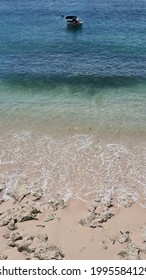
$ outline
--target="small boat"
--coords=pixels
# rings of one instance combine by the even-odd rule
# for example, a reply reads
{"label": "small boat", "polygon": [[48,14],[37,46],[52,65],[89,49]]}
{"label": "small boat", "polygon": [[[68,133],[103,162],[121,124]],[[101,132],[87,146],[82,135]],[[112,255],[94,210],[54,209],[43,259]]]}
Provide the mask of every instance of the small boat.
{"label": "small boat", "polygon": [[76,28],[77,27],[81,27],[83,23],[83,22],[79,17],[75,16],[66,16],[65,19],[68,27],[72,27]]}

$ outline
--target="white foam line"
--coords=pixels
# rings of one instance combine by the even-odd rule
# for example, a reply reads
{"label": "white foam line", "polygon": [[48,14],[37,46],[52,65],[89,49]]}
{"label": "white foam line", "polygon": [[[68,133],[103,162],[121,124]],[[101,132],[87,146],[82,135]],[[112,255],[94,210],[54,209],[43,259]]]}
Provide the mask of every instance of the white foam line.
{"label": "white foam line", "polygon": [[[21,137],[8,139],[8,141],[14,141],[12,146],[9,142],[7,147],[11,147],[13,149],[13,153],[7,148],[3,154],[3,158],[8,155],[6,154],[11,152],[11,155],[16,157],[14,161],[8,161],[11,166],[10,174],[12,173],[13,180],[9,181],[11,188],[17,188],[19,180],[24,176],[30,180],[29,184],[32,186],[35,174],[43,179],[43,188],[46,193],[50,190],[50,196],[57,188],[65,195],[68,191],[71,191],[70,195],[78,197],[85,196],[85,192],[90,193],[90,189],[94,189],[93,193],[100,189],[103,194],[104,192],[104,200],[112,194],[119,195],[119,188],[121,188],[121,192],[129,192],[130,190],[128,185],[124,187],[124,183],[125,179],[131,182],[131,192],[135,190],[135,185],[139,185],[139,194],[142,190],[142,187],[145,188],[145,183],[141,180],[145,180],[144,175],[144,168],[142,168],[137,172],[136,162],[140,165],[142,161],[138,161],[138,157],[131,151],[126,149],[124,146],[116,144],[101,144],[95,145],[92,137],[85,135],[78,135],[60,140],[55,140],[49,137],[38,137],[34,143],[32,136],[26,137],[23,140],[24,134]],[[27,146],[28,147],[27,152],[20,150]],[[19,171],[16,176],[15,169]],[[18,169],[14,168],[18,163]],[[31,156],[34,156],[34,160],[32,160]]]}

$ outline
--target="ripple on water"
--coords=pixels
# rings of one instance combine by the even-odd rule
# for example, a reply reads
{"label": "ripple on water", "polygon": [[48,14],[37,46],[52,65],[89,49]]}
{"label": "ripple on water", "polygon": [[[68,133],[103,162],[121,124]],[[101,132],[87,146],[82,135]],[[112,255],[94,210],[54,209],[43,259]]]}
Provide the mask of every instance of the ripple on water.
{"label": "ripple on water", "polygon": [[127,144],[115,143],[97,142],[92,136],[86,135],[82,135],[66,136],[59,139],[54,138],[48,135],[33,135],[33,133],[28,131],[24,131],[20,133],[10,133],[0,138],[0,150],[2,151],[0,157],[0,180],[5,181],[6,187],[3,193],[4,198],[8,198],[14,190],[27,187],[32,191],[37,188],[43,189],[43,200],[46,201],[59,192],[66,200],[71,197],[87,200],[89,195],[92,196],[99,193],[104,201],[113,195],[119,205],[124,200],[127,195],[131,196],[133,200],[137,201],[146,207],[146,178],[145,174],[146,162],[146,146],[142,145],[131,146]]}

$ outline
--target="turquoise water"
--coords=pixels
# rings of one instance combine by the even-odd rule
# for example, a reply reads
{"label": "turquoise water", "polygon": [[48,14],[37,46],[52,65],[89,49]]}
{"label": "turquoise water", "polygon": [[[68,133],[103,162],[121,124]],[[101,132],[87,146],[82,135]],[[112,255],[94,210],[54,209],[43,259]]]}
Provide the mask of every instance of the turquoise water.
{"label": "turquoise water", "polygon": [[[134,1],[108,0],[96,1],[60,1],[18,1],[7,0],[1,1],[0,12],[0,22],[1,26],[0,39],[0,149],[0,180],[5,182],[7,186],[4,195],[21,186],[24,180],[31,189],[37,181],[49,197],[58,191],[66,197],[74,196],[85,199],[89,194],[93,194],[98,191],[103,194],[105,200],[108,195],[114,194],[118,201],[128,193],[145,205],[146,175],[146,43],[145,35],[146,17],[146,0]],[[65,21],[61,14],[67,15],[72,14],[78,15],[83,21],[83,28],[74,30],[67,29]]]}

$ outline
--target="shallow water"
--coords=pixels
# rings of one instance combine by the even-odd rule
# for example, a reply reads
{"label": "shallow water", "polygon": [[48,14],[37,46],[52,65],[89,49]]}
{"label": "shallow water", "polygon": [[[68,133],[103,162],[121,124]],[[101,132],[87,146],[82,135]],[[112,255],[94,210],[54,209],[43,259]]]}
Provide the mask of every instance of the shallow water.
{"label": "shallow water", "polygon": [[[20,1],[15,3],[11,1],[2,1],[0,9],[0,22],[3,27],[0,36],[1,43],[0,48],[0,180],[6,182],[6,188],[3,194],[5,198],[16,188],[27,186],[32,189],[38,186],[44,190],[44,199],[48,199],[56,193],[62,194],[65,198],[76,197],[83,199],[100,192],[105,199],[112,194],[116,199],[118,204],[128,193],[145,207],[146,181],[146,56],[145,28],[146,2],[141,0],[138,3],[134,1],[97,1],[82,1],[82,3],[61,1]],[[78,14],[84,22],[82,29],[76,30],[70,30],[66,28],[64,19],[59,15]]]}

